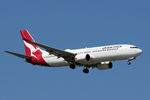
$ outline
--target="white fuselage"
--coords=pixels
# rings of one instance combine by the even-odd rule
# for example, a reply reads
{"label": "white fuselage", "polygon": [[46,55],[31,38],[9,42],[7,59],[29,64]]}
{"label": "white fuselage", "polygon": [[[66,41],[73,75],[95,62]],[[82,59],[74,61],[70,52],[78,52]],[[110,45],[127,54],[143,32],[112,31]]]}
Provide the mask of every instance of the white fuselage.
{"label": "white fuselage", "polygon": [[[98,63],[109,61],[123,60],[133,58],[134,56],[134,58],[138,56],[142,53],[142,50],[133,45],[130,45],[123,44],[119,45],[112,45],[96,47],[89,48],[77,49],[72,50],[68,49],[64,51],[70,52],[76,54],[77,54],[75,60],[76,58],[76,62],[81,64],[82,66],[93,65],[100,64]],[[59,59],[58,57],[53,55],[49,55],[49,53],[45,51],[43,51],[43,55],[42,55],[47,64],[52,67],[65,66],[69,66],[70,64],[62,58],[60,57]],[[88,62],[86,59],[81,59],[84,58],[86,58],[84,57],[88,54],[89,54],[91,58]]]}

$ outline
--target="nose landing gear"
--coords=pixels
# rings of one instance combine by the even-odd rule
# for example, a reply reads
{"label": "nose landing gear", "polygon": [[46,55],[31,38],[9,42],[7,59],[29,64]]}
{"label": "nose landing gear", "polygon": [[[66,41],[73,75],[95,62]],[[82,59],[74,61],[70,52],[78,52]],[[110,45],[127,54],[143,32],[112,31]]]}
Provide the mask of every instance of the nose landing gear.
{"label": "nose landing gear", "polygon": [[131,63],[132,62],[128,61],[128,65],[131,65]]}
{"label": "nose landing gear", "polygon": [[131,65],[131,61],[137,58],[133,57],[128,60],[128,65]]}

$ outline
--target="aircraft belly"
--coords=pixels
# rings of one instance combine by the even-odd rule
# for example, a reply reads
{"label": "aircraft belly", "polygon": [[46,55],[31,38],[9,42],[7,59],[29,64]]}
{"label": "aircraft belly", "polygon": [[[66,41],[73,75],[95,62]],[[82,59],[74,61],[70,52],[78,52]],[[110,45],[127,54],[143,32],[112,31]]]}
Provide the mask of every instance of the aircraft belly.
{"label": "aircraft belly", "polygon": [[63,58],[51,57],[50,58],[46,58],[45,60],[47,64],[51,67],[57,67],[68,66],[69,65]]}

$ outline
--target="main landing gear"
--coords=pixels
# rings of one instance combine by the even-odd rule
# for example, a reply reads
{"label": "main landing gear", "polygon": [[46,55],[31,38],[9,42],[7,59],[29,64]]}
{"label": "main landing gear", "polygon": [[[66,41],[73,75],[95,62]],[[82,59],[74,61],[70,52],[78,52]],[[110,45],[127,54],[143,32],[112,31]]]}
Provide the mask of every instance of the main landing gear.
{"label": "main landing gear", "polygon": [[[89,70],[86,66],[83,70],[84,73],[89,73]],[[75,64],[70,64],[70,66],[68,66],[72,69],[75,69],[76,68]]]}
{"label": "main landing gear", "polygon": [[132,59],[131,57],[128,61],[128,65],[131,65],[131,61],[137,58],[133,57]]}
{"label": "main landing gear", "polygon": [[76,66],[74,64],[70,64],[70,66],[68,66],[72,69],[75,69]]}
{"label": "main landing gear", "polygon": [[89,73],[89,71],[87,67],[83,69],[84,74],[85,73]]}

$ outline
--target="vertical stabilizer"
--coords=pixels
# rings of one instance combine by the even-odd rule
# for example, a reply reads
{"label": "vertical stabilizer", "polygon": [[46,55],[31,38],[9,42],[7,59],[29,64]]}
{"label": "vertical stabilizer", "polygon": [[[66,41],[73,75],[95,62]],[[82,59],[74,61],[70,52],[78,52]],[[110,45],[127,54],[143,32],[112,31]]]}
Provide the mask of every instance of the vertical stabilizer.
{"label": "vertical stabilizer", "polygon": [[20,30],[21,35],[24,42],[25,49],[26,55],[27,56],[31,56],[32,58],[32,60],[28,62],[32,62],[30,63],[34,64],[47,65],[42,56],[42,51],[41,50],[37,45],[29,43],[30,42],[25,41],[25,39],[35,42],[34,40],[27,30],[23,30],[23,31]]}
{"label": "vertical stabilizer", "polygon": [[29,43],[25,41],[24,40],[25,39],[27,39],[34,42],[34,40],[27,30],[23,30],[22,32],[20,29],[20,31],[22,38],[24,42],[26,55],[28,56],[32,56],[32,53],[36,51],[38,49],[40,48],[36,45]]}

